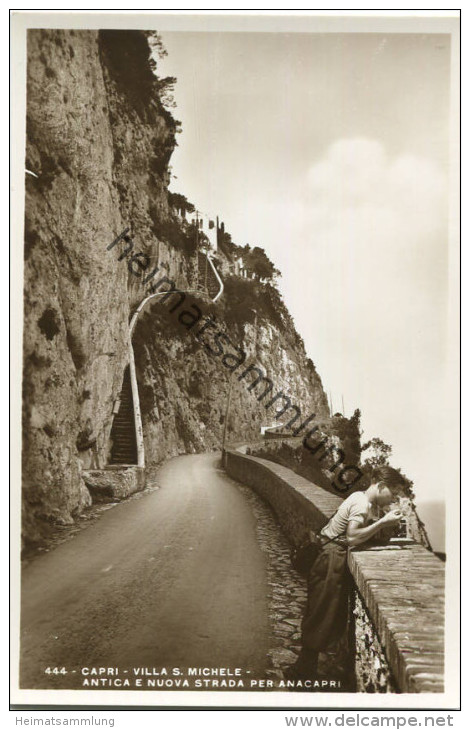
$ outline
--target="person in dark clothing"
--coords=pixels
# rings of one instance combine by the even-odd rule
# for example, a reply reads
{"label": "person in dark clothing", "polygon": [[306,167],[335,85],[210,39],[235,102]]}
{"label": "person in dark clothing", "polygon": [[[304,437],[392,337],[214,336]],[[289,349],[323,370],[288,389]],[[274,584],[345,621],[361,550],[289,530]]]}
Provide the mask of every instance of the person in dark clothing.
{"label": "person in dark clothing", "polygon": [[297,661],[284,672],[287,679],[305,679],[315,677],[317,670],[318,654],[326,651],[341,638],[347,625],[350,576],[347,567],[348,549],[364,544],[385,528],[398,525],[402,516],[399,508],[390,509],[392,504],[403,492],[402,479],[399,473],[390,467],[380,467],[375,473],[373,482],[365,492],[356,492],[347,497],[334,515],[320,533],[320,539],[325,543],[310,570],[308,578],[308,601],[302,624],[302,648]]}

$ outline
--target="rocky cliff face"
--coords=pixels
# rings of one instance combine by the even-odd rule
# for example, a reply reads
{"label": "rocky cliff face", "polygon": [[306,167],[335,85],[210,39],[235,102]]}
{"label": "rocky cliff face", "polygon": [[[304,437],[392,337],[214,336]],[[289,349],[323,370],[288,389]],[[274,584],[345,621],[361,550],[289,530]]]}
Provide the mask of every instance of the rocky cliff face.
{"label": "rocky cliff face", "polygon": [[[83,469],[104,467],[108,462],[114,401],[118,398],[129,353],[129,317],[143,297],[142,282],[129,272],[126,261],[118,261],[118,251],[105,248],[127,227],[137,250],[146,254],[182,289],[194,286],[194,256],[176,228],[168,206],[168,164],[175,142],[177,123],[162,106],[148,60],[146,37],[140,32],[33,30],[28,35],[28,68],[26,168],[35,175],[26,175],[25,240],[23,454],[24,540],[38,542],[50,522],[69,523],[91,502],[81,474]],[[220,447],[230,372],[200,344],[192,331],[156,304],[140,318],[134,340],[148,462],[156,462],[176,453]],[[328,415],[327,401],[319,379],[282,305],[256,283],[244,283],[254,307],[246,312],[235,281],[213,313],[223,322],[235,344],[243,348],[249,361],[263,369],[304,411]],[[273,414],[234,376],[228,426],[230,439],[246,438],[259,433],[259,425],[273,420]]]}
{"label": "rocky cliff face", "polygon": [[25,235],[23,451],[24,519],[26,538],[37,539],[44,521],[59,520],[69,522],[91,499],[80,478],[82,449],[89,445],[102,455],[105,449],[113,400],[120,389],[120,372],[126,361],[127,320],[129,309],[125,271],[103,254],[104,247],[123,226],[113,170],[113,147],[106,92],[96,34],[58,31],[30,31],[28,39],[27,139],[26,168],[39,177],[26,176]]}
{"label": "rocky cliff face", "polygon": [[[188,313],[193,311],[187,301],[171,315],[163,305],[156,303],[140,318],[134,338],[134,346],[143,417],[147,462],[153,463],[170,454],[188,453],[221,447],[226,420],[226,439],[231,442],[258,439],[261,426],[273,423],[286,401],[279,399],[269,407],[270,399],[280,391],[299,407],[304,418],[313,413],[327,415],[328,407],[320,379],[307,359],[301,341],[293,341],[292,332],[281,324],[273,322],[266,308],[266,300],[262,297],[257,309],[256,322],[230,322],[233,302],[226,294],[217,306],[199,300],[197,305],[203,314],[194,327]],[[262,380],[255,384],[260,372],[274,383],[272,390],[264,396],[268,383]],[[293,412],[289,409],[279,422],[292,418]],[[250,282],[250,286],[264,292],[262,287]],[[207,323],[213,321],[215,326],[202,330]]]}

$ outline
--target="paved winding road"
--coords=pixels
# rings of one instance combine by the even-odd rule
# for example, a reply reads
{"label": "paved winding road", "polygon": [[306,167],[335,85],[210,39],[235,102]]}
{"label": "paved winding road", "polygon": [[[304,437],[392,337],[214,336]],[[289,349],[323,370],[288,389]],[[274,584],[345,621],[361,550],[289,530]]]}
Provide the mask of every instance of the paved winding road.
{"label": "paved winding road", "polygon": [[[243,495],[218,466],[220,455],[180,456],[166,463],[158,473],[160,489],[135,500],[124,502],[104,513],[98,521],[52,551],[38,557],[25,567],[23,574],[21,688],[79,688],[83,680],[81,667],[119,667],[121,673],[136,667],[208,667],[249,668],[253,676],[263,676],[269,642],[265,563],[256,539],[254,517]],[[44,674],[47,667],[66,667],[67,675]]]}

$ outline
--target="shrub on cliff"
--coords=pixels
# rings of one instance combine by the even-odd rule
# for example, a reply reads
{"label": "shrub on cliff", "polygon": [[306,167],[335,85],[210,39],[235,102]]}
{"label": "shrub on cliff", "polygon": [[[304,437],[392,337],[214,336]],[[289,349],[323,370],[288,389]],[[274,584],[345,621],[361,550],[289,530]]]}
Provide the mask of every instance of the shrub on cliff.
{"label": "shrub on cliff", "polygon": [[256,246],[252,249],[248,244],[242,249],[241,254],[245,267],[251,272],[257,280],[263,279],[270,282],[278,276],[280,276],[280,271],[276,269],[273,263],[266,254],[265,250],[260,247]]}
{"label": "shrub on cliff", "polygon": [[381,438],[375,437],[362,445],[361,450],[362,452],[367,453],[364,463],[372,468],[384,465],[388,465],[390,456],[392,452],[392,447],[384,442]]}
{"label": "shrub on cliff", "polygon": [[352,417],[348,418],[340,414],[336,414],[326,421],[321,423],[321,430],[329,437],[335,437],[339,440],[341,447],[345,453],[345,462],[352,465],[358,466],[361,458],[360,423],[361,412],[357,408]]}
{"label": "shrub on cliff", "polygon": [[[391,466],[389,460],[392,454],[392,447],[377,436],[362,445],[361,452],[365,457],[361,465],[361,468],[369,481],[373,479],[374,473],[378,466]],[[403,474],[400,468],[395,469],[399,473],[405,488],[405,495],[414,500],[413,482]]]}
{"label": "shrub on cliff", "polygon": [[183,195],[178,193],[174,193],[170,191],[168,193],[168,199],[169,205],[181,215],[183,216],[187,213],[193,213],[195,210],[195,206]]}
{"label": "shrub on cliff", "polygon": [[[263,285],[252,279],[247,279],[237,276],[228,276],[224,280],[225,321],[229,324],[242,325],[247,323],[252,324],[262,319],[269,322],[284,334],[287,342],[302,355],[306,352],[303,341],[297,332],[292,318],[285,305],[281,295],[275,286],[269,284]],[[306,361],[308,366],[312,361]]]}
{"label": "shrub on cliff", "polygon": [[152,55],[152,51],[161,57],[166,54],[158,34],[135,30],[123,30],[101,29],[98,34],[100,51],[103,56],[110,75],[120,92],[124,94],[132,106],[144,121],[148,121],[147,114],[152,102],[156,104],[159,112],[165,119],[171,130],[178,131],[179,122],[175,120],[167,106],[174,106],[172,98],[172,92],[176,79],[172,77],[159,78],[156,74],[156,62]]}
{"label": "shrub on cliff", "polygon": [[301,445],[293,445],[280,441],[264,446],[260,446],[250,450],[250,454],[279,464],[288,468],[316,485],[321,487],[326,491],[333,494],[337,494],[326,474],[321,467],[321,463],[317,460]]}
{"label": "shrub on cliff", "polygon": [[150,103],[155,87],[155,78],[150,65],[150,48],[144,33],[140,31],[114,30],[99,30],[99,38],[100,50],[106,57],[106,64],[113,79],[120,90],[125,93],[135,109],[139,112]]}
{"label": "shrub on cliff", "polygon": [[[152,221],[151,229],[157,238],[168,243],[174,247],[181,250],[187,255],[193,255],[197,249],[198,245],[198,238],[196,235],[196,229],[194,225],[179,221],[173,217],[163,218],[160,212],[156,206],[152,204],[149,207],[149,215]],[[201,234],[198,235],[200,240]]]}

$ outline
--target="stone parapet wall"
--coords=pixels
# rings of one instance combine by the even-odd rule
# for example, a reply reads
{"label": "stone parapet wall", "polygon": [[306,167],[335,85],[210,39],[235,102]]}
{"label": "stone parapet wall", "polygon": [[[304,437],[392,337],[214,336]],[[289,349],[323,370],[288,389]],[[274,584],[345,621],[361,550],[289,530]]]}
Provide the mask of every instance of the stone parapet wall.
{"label": "stone parapet wall", "polygon": [[225,451],[224,464],[229,475],[252,488],[271,505],[277,517],[282,530],[289,540],[296,545],[300,544],[309,530],[323,527],[342,502],[341,498],[329,493],[293,472],[289,469],[273,462],[244,454],[239,449]]}
{"label": "stone parapet wall", "polygon": [[392,675],[391,669],[375,628],[359,592],[355,588],[352,600],[352,609],[354,624],[355,648],[355,665],[356,687],[357,691],[362,692],[375,693],[380,692],[384,693],[397,691]]}
{"label": "stone parapet wall", "polygon": [[275,435],[275,439],[271,434],[268,438],[267,431],[259,441],[250,441],[250,445],[246,447],[248,454],[259,449],[276,452],[282,445],[288,445],[294,448],[301,445],[304,437],[295,437],[286,435],[284,436]]}
{"label": "stone parapet wall", "polygon": [[387,658],[395,683],[401,692],[444,692],[444,641],[445,565],[428,550],[417,543],[400,547],[390,546],[378,548],[350,551],[349,566],[355,582]]}
{"label": "stone parapet wall", "polygon": [[[357,589],[357,596],[353,613],[356,642],[356,680],[359,691],[374,692],[388,691],[409,692],[444,692],[444,594],[445,564],[419,544],[406,545],[392,544],[386,546],[351,550],[349,554],[349,567]],[[293,544],[298,544],[309,530],[322,527],[343,501],[288,469],[270,461],[248,455],[240,448],[224,451],[224,465],[229,476],[251,487],[271,505],[285,534]]]}

